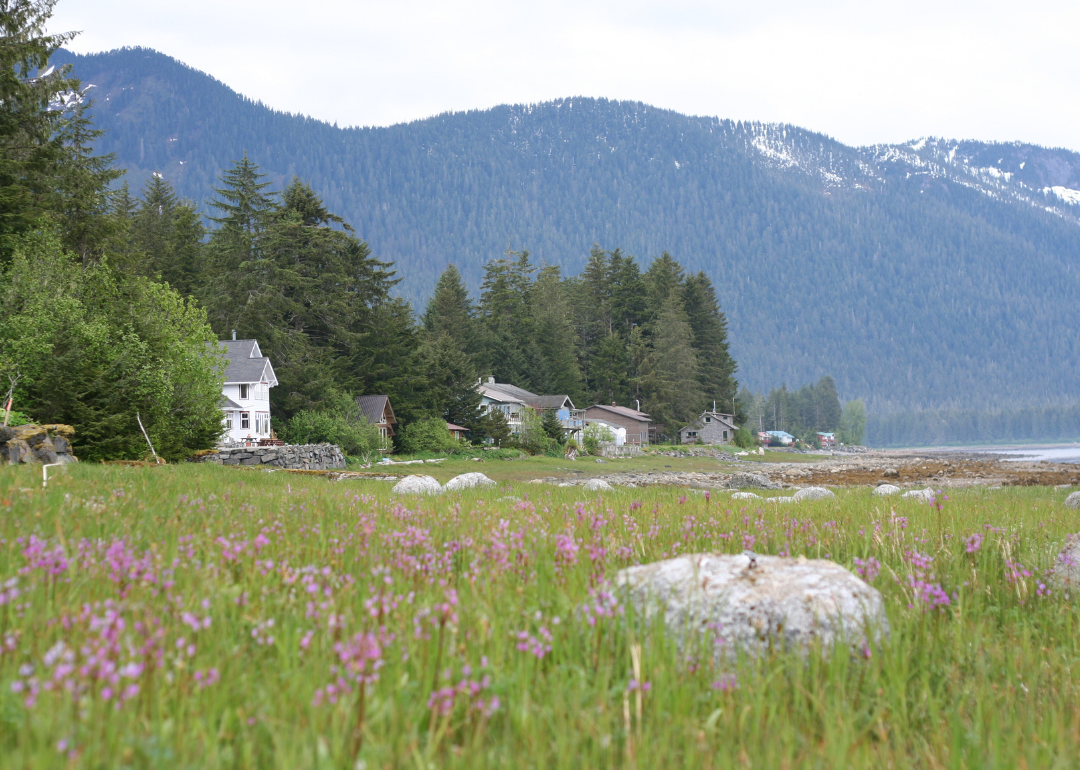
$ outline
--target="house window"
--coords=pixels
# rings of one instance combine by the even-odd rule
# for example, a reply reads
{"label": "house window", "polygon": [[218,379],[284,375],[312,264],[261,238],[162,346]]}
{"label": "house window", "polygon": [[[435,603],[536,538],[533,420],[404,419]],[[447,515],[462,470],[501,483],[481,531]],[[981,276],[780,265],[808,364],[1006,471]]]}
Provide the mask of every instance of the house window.
{"label": "house window", "polygon": [[239,384],[239,398],[246,401],[249,397],[249,384]]}
{"label": "house window", "polygon": [[711,417],[705,417],[704,422],[707,423],[711,423]]}
{"label": "house window", "polygon": [[250,429],[250,412],[240,412],[240,427],[242,430],[246,430]]}
{"label": "house window", "polygon": [[725,430],[723,432],[723,439],[726,440],[728,439],[728,432],[729,431]]}
{"label": "house window", "polygon": [[224,422],[225,428],[231,430],[233,427],[234,421],[232,412],[226,412]]}

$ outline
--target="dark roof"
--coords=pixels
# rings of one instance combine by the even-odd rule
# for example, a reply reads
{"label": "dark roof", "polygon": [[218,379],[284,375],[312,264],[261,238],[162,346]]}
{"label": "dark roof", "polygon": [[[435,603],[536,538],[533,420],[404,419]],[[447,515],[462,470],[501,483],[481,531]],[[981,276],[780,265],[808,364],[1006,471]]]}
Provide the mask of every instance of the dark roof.
{"label": "dark roof", "polygon": [[595,404],[592,408],[598,408],[607,410],[635,420],[648,422],[652,420],[649,414],[626,407],[602,404]]}
{"label": "dark roof", "polygon": [[244,407],[238,404],[227,397],[223,396],[220,404],[220,408],[225,409],[247,409],[247,407]]}
{"label": "dark roof", "polygon": [[468,429],[464,427],[460,426],[447,422],[446,425],[448,430],[453,431],[467,431]]}
{"label": "dark roof", "polygon": [[574,408],[571,400],[570,402],[569,395],[563,395],[541,396],[536,396],[526,402],[531,405],[543,409],[557,409],[562,408],[568,400],[570,403],[570,408]]}
{"label": "dark roof", "polygon": [[384,413],[389,406],[390,415],[388,424],[396,424],[396,420],[387,395],[362,395],[357,398],[357,404],[369,423],[374,424],[382,424]]}
{"label": "dark roof", "polygon": [[262,356],[256,340],[228,340],[219,342],[219,346],[225,354],[227,361],[225,372],[225,383],[254,383],[266,380],[271,386],[278,384],[268,357]]}
{"label": "dark roof", "polygon": [[503,394],[535,408],[544,409],[555,409],[562,408],[566,402],[570,401],[570,408],[574,408],[572,401],[567,394],[557,395],[539,395],[513,385],[502,383],[481,383],[481,388]]}

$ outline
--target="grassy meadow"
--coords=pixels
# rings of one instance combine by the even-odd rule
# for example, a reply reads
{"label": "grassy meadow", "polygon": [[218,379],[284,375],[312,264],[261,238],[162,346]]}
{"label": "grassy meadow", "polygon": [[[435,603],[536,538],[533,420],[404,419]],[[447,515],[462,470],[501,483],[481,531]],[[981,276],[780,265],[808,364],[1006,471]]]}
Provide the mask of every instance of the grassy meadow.
{"label": "grassy meadow", "polygon": [[[0,768],[519,768],[1080,767],[1080,626],[1075,605],[1046,580],[1065,536],[1080,527],[1058,491],[1045,488],[958,491],[935,504],[871,497],[867,488],[843,490],[836,500],[773,507],[670,488],[626,489],[604,494],[503,480],[498,488],[428,499],[394,499],[389,484],[199,465],[140,468],[83,465],[63,469],[42,491],[40,468],[0,468]],[[831,558],[861,574],[884,594],[892,631],[888,642],[864,655],[776,652],[757,660],[678,651],[670,635],[645,631],[603,583],[621,567],[696,551],[740,552]]]}

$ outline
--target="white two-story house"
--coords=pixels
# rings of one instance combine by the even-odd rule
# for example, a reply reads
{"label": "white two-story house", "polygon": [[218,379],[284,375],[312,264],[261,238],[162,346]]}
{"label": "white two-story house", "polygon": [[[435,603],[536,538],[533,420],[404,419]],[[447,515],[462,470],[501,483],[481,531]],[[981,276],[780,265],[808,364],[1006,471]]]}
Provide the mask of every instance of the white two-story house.
{"label": "white two-story house", "polygon": [[227,359],[222,404],[226,431],[223,436],[223,441],[245,443],[271,438],[269,389],[278,383],[269,359],[263,356],[256,340],[236,340],[234,331],[234,339],[219,343]]}

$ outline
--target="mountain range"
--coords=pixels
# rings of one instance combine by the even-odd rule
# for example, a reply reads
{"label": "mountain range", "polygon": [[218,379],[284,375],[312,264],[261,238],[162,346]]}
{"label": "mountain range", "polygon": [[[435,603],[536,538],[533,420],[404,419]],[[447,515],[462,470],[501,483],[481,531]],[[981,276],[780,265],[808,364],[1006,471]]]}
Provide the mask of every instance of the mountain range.
{"label": "mountain range", "polygon": [[902,144],[853,147],[800,127],[685,115],[640,103],[580,97],[443,114],[390,127],[342,128],[304,116],[287,114],[241,96],[213,78],[149,48],[85,55],[57,52],[53,63],[68,63],[92,90],[95,124],[108,131],[96,150],[115,153],[134,191],[154,172],[171,181],[179,193],[204,206],[223,168],[246,153],[279,188],[295,175],[309,182],[379,255],[396,263],[402,293],[421,307],[443,268],[452,261],[475,289],[486,261],[513,247],[575,275],[594,244],[636,255],[643,264],[667,250],[688,270],[710,275],[727,318],[740,381],[755,390],[810,382],[830,373],[844,398],[862,397],[877,414],[948,408],[994,410],[1080,403],[1076,373],[1080,351],[1080,153],[1025,144],[923,138]]}

